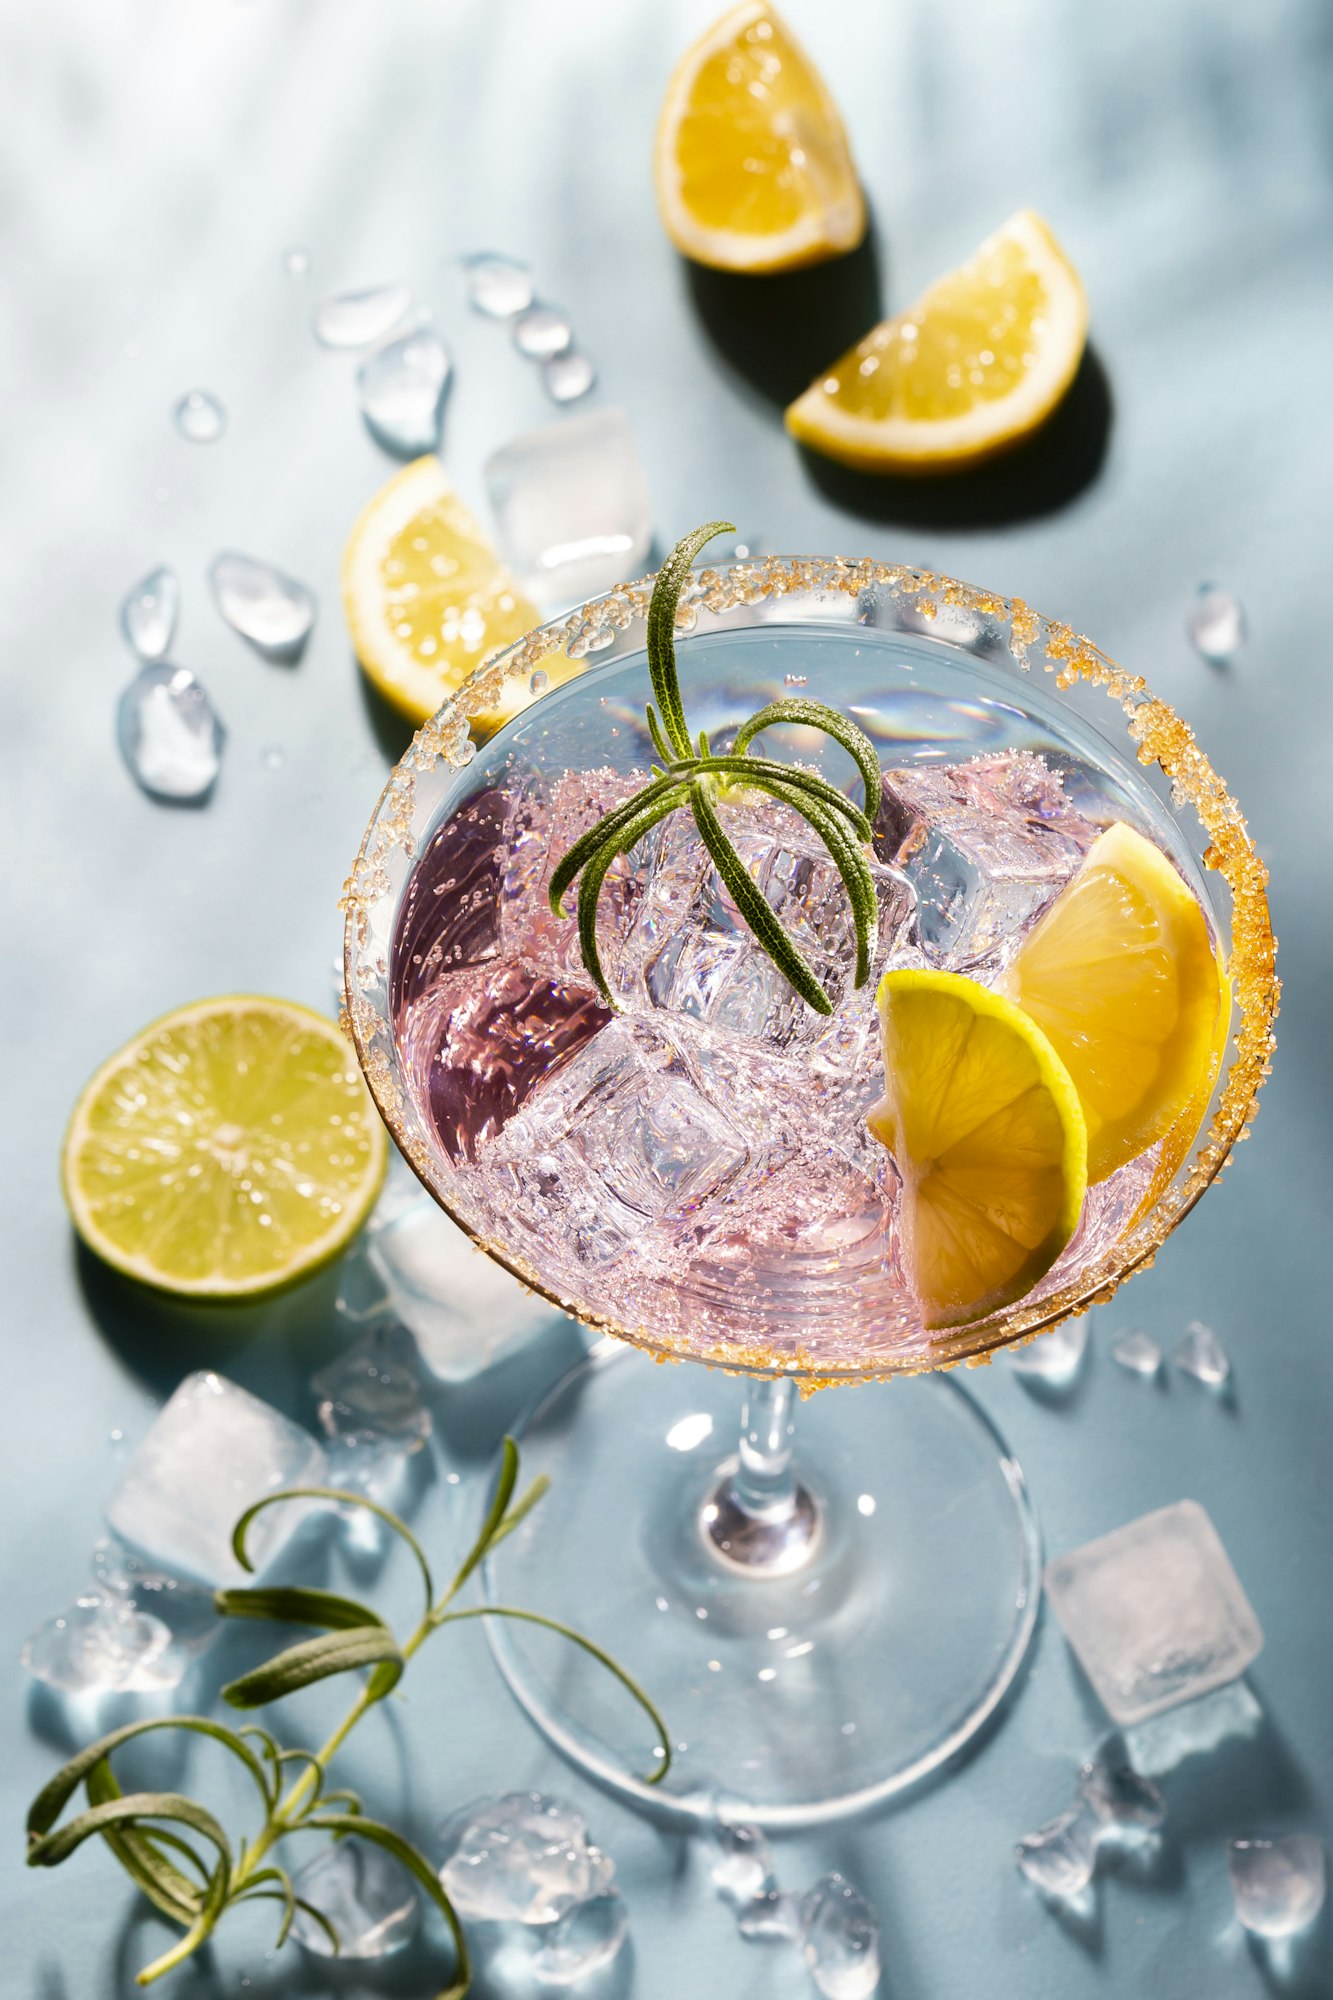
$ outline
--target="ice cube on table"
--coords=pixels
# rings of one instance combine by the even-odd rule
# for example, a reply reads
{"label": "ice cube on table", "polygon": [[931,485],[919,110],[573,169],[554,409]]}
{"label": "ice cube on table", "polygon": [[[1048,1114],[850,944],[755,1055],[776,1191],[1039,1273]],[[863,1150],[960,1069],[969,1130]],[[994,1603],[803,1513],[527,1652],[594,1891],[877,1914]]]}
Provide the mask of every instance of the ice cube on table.
{"label": "ice cube on table", "polygon": [[511,1220],[549,1241],[552,1209],[562,1209],[568,1221],[567,1248],[577,1264],[593,1268],[623,1254],[642,1234],[645,1221],[702,1212],[720,1199],[745,1171],[750,1157],[744,1138],[704,1093],[680,1045],[659,1028],[644,1022],[616,1019],[523,1106],[489,1150],[488,1165],[506,1169],[505,1203]]}
{"label": "ice cube on table", "polygon": [[1079,1896],[1092,1880],[1101,1825],[1088,1805],[1081,1800],[1033,1833],[1023,1837],[1015,1847],[1015,1862],[1021,1873],[1036,1889],[1056,1901]]}
{"label": "ice cube on table", "polygon": [[34,1677],[65,1694],[80,1695],[113,1692],[149,1692],[177,1686],[185,1671],[185,1656],[172,1648],[170,1630],[157,1618],[137,1611],[123,1598],[103,1589],[89,1589],[63,1611],[41,1624],[22,1646],[21,1663]]}
{"label": "ice cube on table", "polygon": [[737,1927],[741,1936],[752,1941],[776,1941],[799,1942],[801,1934],[801,1899],[799,1895],[774,1888],[737,1912]]}
{"label": "ice cube on table", "polygon": [[1123,1835],[1149,1834],[1159,1829],[1166,1818],[1166,1803],[1159,1788],[1132,1768],[1121,1754],[1099,1756],[1080,1767],[1077,1786],[1079,1799],[1091,1810],[1102,1832]]}
{"label": "ice cube on table", "polygon": [[132,776],[150,796],[171,801],[192,801],[206,798],[218,777],[226,731],[203,687],[189,671],[162,661],[145,665],[121,694],[116,715],[119,746]]}
{"label": "ice cube on table", "polygon": [[386,1319],[372,1324],[362,1336],[310,1379],[321,1427],[330,1440],[357,1437],[384,1439],[405,1452],[417,1451],[431,1434],[431,1416],[423,1401],[416,1345],[406,1328]]}
{"label": "ice cube on table", "polygon": [[428,1195],[424,1195],[370,1231],[366,1255],[384,1287],[388,1305],[414,1337],[422,1363],[438,1381],[460,1382],[472,1379],[552,1325],[555,1314],[547,1302],[528,1293],[513,1277],[481,1252]]}
{"label": "ice cube on table", "polygon": [[1247,1930],[1269,1939],[1284,1938],[1306,1929],[1319,1914],[1326,1896],[1326,1859],[1322,1843],[1315,1836],[1298,1834],[1275,1840],[1240,1839],[1229,1842],[1228,1861],[1237,1918]]}
{"label": "ice cube on table", "polygon": [[[173,1574],[218,1586],[242,1584],[252,1580],[233,1555],[231,1537],[236,1520],[251,1504],[282,1487],[324,1484],[327,1464],[324,1452],[308,1433],[250,1392],[214,1373],[203,1371],[187,1376],[158,1415],[128,1465],[105,1511],[111,1532]],[[246,1547],[257,1572],[274,1559],[315,1503],[295,1501],[265,1509],[251,1524]]]}
{"label": "ice cube on table", "polygon": [[556,1922],[574,1908],[608,1893],[615,1875],[614,1863],[589,1841],[585,1820],[572,1806],[537,1792],[516,1792],[467,1808],[443,1830],[444,1861],[439,1876],[460,1917],[538,1925]]}
{"label": "ice cube on table", "polygon": [[169,568],[159,567],[140,580],[126,596],[120,608],[120,621],[122,633],[136,655],[143,661],[154,662],[165,659],[174,641],[179,611],[180,590],[177,578]]}
{"label": "ice cube on table", "polygon": [[884,860],[898,862],[919,900],[918,937],[929,963],[948,969],[984,967],[993,972],[1006,964],[1029,929],[1071,878],[1102,827],[1083,817],[1065,797],[1061,780],[1035,752],[1015,751],[954,765],[919,764],[885,773],[876,830],[876,849]]}
{"label": "ice cube on table", "polygon": [[549,1928],[531,1961],[531,1970],[540,1981],[557,1986],[572,1985],[588,1978],[612,1963],[624,1944],[629,1928],[628,1911],[618,1891],[614,1889],[577,1903]]}
{"label": "ice cube on table", "polygon": [[91,1564],[96,1584],[140,1612],[159,1620],[169,1631],[173,1645],[190,1655],[203,1651],[217,1636],[222,1627],[211,1590],[176,1576],[138,1554],[115,1536],[101,1537],[94,1547]]}
{"label": "ice cube on table", "polygon": [[1133,1329],[1118,1336],[1111,1349],[1112,1357],[1121,1367],[1146,1379],[1151,1379],[1160,1375],[1164,1356],[1161,1347],[1145,1330]]}
{"label": "ice cube on table", "polygon": [[207,573],[215,603],[222,618],[267,660],[289,664],[300,658],[315,621],[317,600],[305,586],[265,561],[232,551],[223,551],[214,558]]}
{"label": "ice cube on table", "polygon": [[627,413],[621,408],[585,412],[515,438],[490,457],[483,472],[502,549],[523,590],[547,605],[579,602],[636,575],[646,558],[652,537],[651,499]]}
{"label": "ice cube on table", "polygon": [[1214,1331],[1204,1323],[1196,1320],[1191,1322],[1175,1348],[1173,1357],[1176,1367],[1208,1388],[1217,1391],[1224,1389],[1231,1375],[1230,1359]]}
{"label": "ice cube on table", "polygon": [[762,1831],[755,1826],[718,1821],[708,1829],[707,1840],[710,1878],[719,1895],[740,1912],[776,1891],[777,1884],[772,1851]]}
{"label": "ice cube on table", "polygon": [[[337,1934],[339,1960],[363,1960],[384,1957],[408,1944],[418,1927],[420,1895],[401,1865],[381,1847],[353,1836],[329,1846],[301,1869],[292,1880],[296,1895],[321,1913]],[[292,1920],[292,1935],[309,1951],[324,1958],[335,1956],[332,1942],[321,1926],[299,1906]]]}
{"label": "ice cube on table", "polygon": [[451,378],[451,364],[447,350],[437,334],[427,326],[415,328],[375,349],[359,365],[356,378],[359,407],[370,434],[387,450],[400,457],[410,458],[439,449],[445,395]]}
{"label": "ice cube on table", "polygon": [[801,1900],[801,1951],[816,1986],[826,2000],[866,2000],[878,1987],[881,1972],[880,1931],[877,1915],[868,1900],[840,1874],[833,1872],[822,1878]]}
{"label": "ice cube on table", "polygon": [[1206,1511],[1188,1499],[1155,1511],[1046,1565],[1045,1586],[1053,1609],[1079,1661],[1111,1717],[1122,1725],[1134,1724],[1238,1678],[1263,1648],[1262,1630]]}
{"label": "ice cube on table", "polygon": [[1023,1378],[1055,1387],[1066,1387],[1075,1380],[1082,1366],[1088,1343],[1089,1321],[1086,1315],[1067,1319],[1049,1331],[1024,1344],[1016,1344],[1009,1351],[1011,1365]]}

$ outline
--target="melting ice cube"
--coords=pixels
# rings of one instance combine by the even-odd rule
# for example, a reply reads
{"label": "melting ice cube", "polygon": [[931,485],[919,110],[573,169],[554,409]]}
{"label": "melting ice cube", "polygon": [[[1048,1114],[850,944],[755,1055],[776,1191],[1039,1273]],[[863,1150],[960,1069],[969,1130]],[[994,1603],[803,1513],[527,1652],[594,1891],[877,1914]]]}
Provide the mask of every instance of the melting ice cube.
{"label": "melting ice cube", "polygon": [[468,1809],[445,1829],[443,1838],[446,1857],[439,1876],[461,1917],[546,1925],[611,1889],[615,1864],[589,1841],[586,1823],[574,1808],[538,1792],[515,1792]]}
{"label": "melting ice cube", "polygon": [[146,664],[121,695],[117,710],[117,735],[123,758],[138,784],[152,796],[168,800],[198,800],[206,797],[217,779],[226,732],[203,687],[189,671],[163,661]]}
{"label": "melting ice cube", "polygon": [[514,1278],[476,1249],[471,1240],[446,1217],[429,1195],[423,1195],[372,1228],[367,1245],[367,1257],[383,1288],[386,1302],[415,1338],[422,1362],[438,1380],[456,1382],[472,1379],[554,1322],[553,1308],[526,1292]]}
{"label": "melting ice cube", "polygon": [[[324,1483],[326,1456],[311,1436],[262,1400],[213,1372],[187,1375],[157,1417],[130,1462],[105,1511],[111,1531],[175,1575],[218,1585],[249,1581],[231,1548],[232,1529],[241,1512],[265,1495],[284,1487]],[[313,1503],[291,1502],[265,1509],[252,1522],[246,1546],[256,1571],[277,1556]]]}
{"label": "melting ice cube", "polygon": [[515,320],[512,328],[515,347],[528,358],[543,360],[559,355],[569,348],[572,338],[572,325],[566,314],[549,306],[535,305]]}
{"label": "melting ice cube", "polygon": [[366,347],[386,336],[406,315],[412,303],[410,290],[401,285],[389,285],[346,292],[329,297],[316,304],[311,315],[312,330],[320,344],[334,348],[353,348]]}
{"label": "melting ice cube", "polygon": [[20,1661],[33,1676],[66,1694],[94,1694],[113,1691],[149,1692],[178,1685],[185,1669],[184,1657],[172,1650],[170,1630],[158,1619],[141,1613],[113,1593],[99,1589],[87,1591],[62,1612],[47,1620],[24,1642]]}
{"label": "melting ice cube", "polygon": [[1059,1901],[1077,1896],[1087,1887],[1095,1871],[1099,1823],[1093,1812],[1082,1802],[1064,1812],[1032,1834],[1022,1837],[1015,1849],[1015,1861],[1021,1873],[1043,1894]]}
{"label": "melting ice cube", "polygon": [[359,365],[356,378],[360,408],[368,429],[385,449],[407,459],[434,451],[439,447],[444,399],[451,375],[451,361],[442,340],[428,327],[419,327],[374,350]]}
{"label": "melting ice cube", "polygon": [[405,1451],[417,1451],[431,1434],[431,1416],[423,1401],[417,1366],[417,1348],[407,1330],[391,1321],[381,1321],[312,1378],[311,1387],[317,1399],[319,1421],[329,1439],[364,1436],[392,1441]]}
{"label": "melting ice cube", "polygon": [[802,1929],[801,1950],[816,1986],[826,2000],[867,2000],[878,1985],[881,1971],[879,1922],[872,1906],[846,1879],[836,1872],[828,1874],[804,1896],[801,1908]]}
{"label": "melting ice cube", "polygon": [[115,1536],[101,1537],[93,1549],[92,1570],[98,1585],[130,1607],[161,1622],[169,1631],[173,1645],[188,1655],[198,1654],[214,1641],[222,1627],[210,1590],[174,1575],[135,1553]]}
{"label": "melting ice cube", "polygon": [[532,274],[527,264],[499,253],[485,252],[470,255],[462,259],[469,302],[475,310],[488,317],[503,319],[525,311],[532,303],[535,291]]}
{"label": "melting ice cube", "polygon": [[1062,1388],[1073,1382],[1081,1368],[1088,1343],[1089,1323],[1087,1315],[1065,1320],[1049,1331],[1026,1343],[1009,1349],[1011,1365],[1024,1378]]}
{"label": "melting ice cube", "polygon": [[628,1913],[619,1892],[615,1888],[577,1903],[550,1927],[530,1964],[535,1977],[551,1985],[561,1986],[583,1981],[610,1964],[621,1950],[628,1932]]}
{"label": "melting ice cube", "polygon": [[1314,1836],[1299,1834],[1276,1840],[1233,1840],[1228,1847],[1228,1863],[1238,1920],[1249,1931],[1268,1938],[1284,1938],[1307,1928],[1319,1914],[1326,1896],[1326,1861],[1322,1843]]}
{"label": "melting ice cube", "polygon": [[709,1829],[708,1840],[710,1878],[720,1896],[740,1912],[777,1889],[772,1852],[768,1842],[759,1828],[750,1825],[719,1822]]}
{"label": "melting ice cube", "polygon": [[485,465],[486,485],[504,552],[522,587],[542,602],[574,602],[597,594],[634,575],[648,553],[652,532],[651,500],[626,411],[614,408],[582,413],[518,437],[492,455]]}
{"label": "melting ice cube", "polygon": [[1175,1348],[1173,1358],[1176,1366],[1208,1388],[1219,1391],[1225,1387],[1231,1375],[1230,1360],[1213,1330],[1200,1321],[1192,1321]]}
{"label": "melting ice cube", "polygon": [[264,561],[226,550],[213,559],[208,575],[215,603],[224,620],[267,659],[288,663],[299,660],[316,618],[316,600],[305,586]]}
{"label": "melting ice cube", "polygon": [[596,369],[589,357],[580,350],[571,348],[562,354],[551,357],[543,365],[542,376],[545,387],[552,400],[558,404],[566,404],[577,400],[589,392],[596,380]]}
{"label": "melting ice cube", "polygon": [[1116,1723],[1133,1724],[1236,1679],[1262,1650],[1263,1633],[1208,1515],[1195,1501],[1182,1501],[1149,1514],[1048,1564],[1044,1576],[1053,1611],[1101,1700]]}
{"label": "melting ice cube", "polygon": [[217,397],[207,390],[197,388],[190,391],[177,402],[172,413],[175,426],[180,435],[193,443],[206,443],[217,441],[225,433],[227,421],[226,411]]}
{"label": "melting ice cube", "polygon": [[1112,1357],[1120,1366],[1147,1379],[1155,1378],[1160,1372],[1163,1360],[1162,1348],[1146,1331],[1135,1329],[1121,1334],[1112,1345]]}
{"label": "melting ice cube", "polygon": [[[382,1848],[354,1836],[331,1845],[302,1868],[294,1878],[295,1895],[321,1913],[337,1934],[339,1960],[360,1960],[384,1957],[408,1944],[417,1929],[420,1905],[418,1892],[399,1863]],[[309,1951],[326,1958],[334,1955],[333,1944],[324,1929],[299,1906],[292,1922],[292,1935]]]}
{"label": "melting ice cube", "polygon": [[147,662],[163,661],[170,651],[175,636],[181,594],[175,573],[166,567],[159,567],[147,575],[127,594],[120,607],[120,625],[125,638],[138,657]]}
{"label": "melting ice cube", "polygon": [[1090,1809],[1102,1831],[1126,1835],[1151,1833],[1160,1828],[1166,1818],[1166,1803],[1159,1788],[1132,1768],[1120,1754],[1101,1755],[1081,1767],[1078,1779],[1078,1797]]}

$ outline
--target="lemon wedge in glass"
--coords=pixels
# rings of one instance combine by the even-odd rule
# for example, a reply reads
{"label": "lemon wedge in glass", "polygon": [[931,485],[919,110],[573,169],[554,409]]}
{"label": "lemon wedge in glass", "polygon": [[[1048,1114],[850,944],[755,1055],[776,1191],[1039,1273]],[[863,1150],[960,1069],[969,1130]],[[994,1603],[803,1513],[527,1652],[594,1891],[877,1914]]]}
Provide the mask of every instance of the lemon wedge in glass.
{"label": "lemon wedge in glass", "polygon": [[[452,692],[493,653],[522,637],[540,621],[539,609],[521,593],[433,455],[415,459],[381,488],[356,521],[343,554],[342,577],[344,607],[352,641],[367,678],[393,707],[417,725],[429,719]],[[520,683],[499,712],[475,719],[486,735],[532,699]],[[551,684],[576,673],[580,663],[555,659],[544,662]]]}
{"label": "lemon wedge in glass", "polygon": [[204,1301],[245,1302],[286,1288],[342,1252],[365,1220],[379,1192],[387,1160],[387,1138],[348,1044],[330,1020],[286,1000],[230,995],[188,1005],[148,1026],[100,1068],[78,1098],[65,1139],[63,1185],[76,1230],[91,1250],[125,1275],[181,1297]]}
{"label": "lemon wedge in glass", "polygon": [[1078,1226],[1086,1187],[1086,1134],[1079,1098],[1067,1071],[1042,1031],[1017,1005],[963,976],[946,972],[906,969],[886,973],[878,988],[887,1092],[868,1117],[869,1128],[891,1152],[903,1181],[899,1215],[905,1263],[927,1327],[941,1328],[981,1319],[1027,1294],[1053,1264]]}
{"label": "lemon wedge in glass", "polygon": [[668,235],[681,252],[697,262],[730,271],[775,272],[810,264],[855,248],[865,234],[866,212],[847,139],[836,105],[818,73],[765,0],[744,0],[714,23],[685,54],[670,79],[657,131],[655,175],[659,206]]}
{"label": "lemon wedge in glass", "polygon": [[1096,839],[1078,871],[1022,944],[1001,982],[1001,990],[1032,1017],[1058,1052],[1079,1094],[1088,1128],[1088,1180],[1098,1182],[1169,1134],[1176,1133],[1180,1165],[1179,1135],[1191,1118],[1197,1133],[1225,1047],[1230,1015],[1223,966],[1198,900],[1162,852],[1139,832],[1120,822]]}
{"label": "lemon wedge in glass", "polygon": [[827,457],[870,471],[929,474],[965,469],[1020,443],[1045,421],[1070,388],[1086,343],[1087,307],[1079,276],[1040,217],[1026,209],[1011,217],[967,262],[935,283],[909,310],[881,323],[815,381],[786,411],[786,427],[798,440]]}

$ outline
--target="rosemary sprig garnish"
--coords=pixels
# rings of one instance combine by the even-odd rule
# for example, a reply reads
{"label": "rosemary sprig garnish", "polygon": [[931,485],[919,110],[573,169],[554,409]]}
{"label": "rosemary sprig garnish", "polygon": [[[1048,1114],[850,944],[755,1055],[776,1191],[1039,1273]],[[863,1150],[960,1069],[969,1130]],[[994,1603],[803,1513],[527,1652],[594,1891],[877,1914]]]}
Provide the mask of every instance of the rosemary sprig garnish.
{"label": "rosemary sprig garnish", "polygon": [[[444,1918],[456,1947],[453,1978],[437,2000],[463,2000],[470,1978],[467,1941],[436,1869],[403,1834],[369,1817],[354,1792],[327,1789],[330,1762],[362,1717],[392,1691],[414,1653],[436,1630],[468,1619],[501,1617],[537,1624],[580,1646],[613,1675],[647,1713],[657,1733],[660,1757],[646,1782],[659,1783],[670,1766],[670,1738],[652,1701],[618,1663],[591,1640],[541,1613],[486,1603],[455,1608],[455,1599],[489,1552],[517,1527],[547,1489],[544,1477],[514,1500],[520,1454],[507,1438],[496,1488],[482,1530],[448,1586],[438,1597],[425,1553],[402,1519],[363,1496],[331,1488],[292,1488],[270,1494],[242,1515],[232,1535],[237,1559],[250,1570],[245,1541],[251,1520],[268,1506],[310,1497],[365,1508],[388,1525],[407,1545],[417,1565],[423,1590],[423,1612],[413,1632],[400,1642],[377,1612],[363,1603],[325,1591],[292,1586],[218,1591],[214,1600],[220,1615],[313,1626],[321,1636],[294,1644],[222,1689],[231,1707],[252,1710],[335,1674],[368,1667],[368,1676],[346,1716],[318,1752],[280,1746],[268,1729],[253,1724],[234,1729],[200,1716],[155,1717],[126,1725],[87,1747],[56,1773],[28,1809],[28,1865],[56,1867],[91,1838],[99,1837],[139,1889],[184,1935],[137,1976],[144,1986],[179,1966],[205,1943],[230,1907],[265,1899],[282,1905],[276,1942],[283,1945],[298,1910],[323,1931],[336,1953],[339,1934],[324,1914],[298,1896],[288,1870],[273,1858],[281,1842],[309,1830],[366,1840],[393,1854]],[[235,1844],[213,1813],[185,1794],[170,1792],[123,1793],[110,1762],[113,1753],[142,1734],[179,1729],[214,1740],[242,1766],[259,1797],[258,1828]],[[61,1814],[82,1784],[88,1807],[60,1825]]]}
{"label": "rosemary sprig garnish", "polygon": [[[646,619],[649,675],[656,704],[646,706],[647,725],[660,761],[641,790],[609,811],[571,846],[552,873],[548,897],[555,916],[565,918],[564,895],[580,874],[577,915],[582,958],[595,986],[615,1006],[600,960],[596,930],[600,894],[609,869],[665,817],[688,806],[713,865],[756,940],[812,1009],[827,1016],[833,1007],[816,974],[783,927],[730,841],[717,810],[719,798],[735,786],[764,792],[802,817],[823,843],[839,872],[851,905],[856,937],[855,987],[868,980],[877,938],[877,898],[864,850],[872,835],[870,818],[878,804],[882,773],[872,743],[854,722],[823,703],[803,698],[780,699],[759,710],[740,727],[732,751],[714,754],[703,731],[692,741],[679,688],[673,640],[680,596],[695,556],[714,535],[734,529],[730,523],[713,521],[679,540],[656,578]],[[819,775],[752,754],[750,745],[767,727],[784,723],[815,727],[835,739],[853,759],[866,787],[864,811]]]}

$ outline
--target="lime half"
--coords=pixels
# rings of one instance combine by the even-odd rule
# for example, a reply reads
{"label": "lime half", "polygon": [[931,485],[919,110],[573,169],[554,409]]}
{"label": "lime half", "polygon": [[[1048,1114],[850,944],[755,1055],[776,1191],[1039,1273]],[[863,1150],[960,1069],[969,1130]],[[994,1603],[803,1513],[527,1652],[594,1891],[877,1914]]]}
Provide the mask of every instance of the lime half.
{"label": "lime half", "polygon": [[175,1295],[213,1301],[253,1299],[284,1289],[336,1256],[364,1223],[380,1188],[387,1159],[387,1138],[348,1045],[330,1020],[292,1002],[264,997],[225,996],[185,1006],[146,1027],[102,1066],[79,1095],[65,1140],[62,1182],[75,1227],[87,1246],[121,1273]]}

